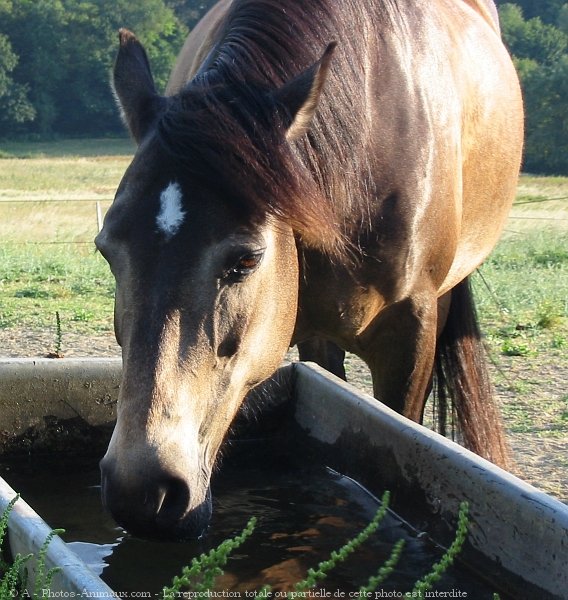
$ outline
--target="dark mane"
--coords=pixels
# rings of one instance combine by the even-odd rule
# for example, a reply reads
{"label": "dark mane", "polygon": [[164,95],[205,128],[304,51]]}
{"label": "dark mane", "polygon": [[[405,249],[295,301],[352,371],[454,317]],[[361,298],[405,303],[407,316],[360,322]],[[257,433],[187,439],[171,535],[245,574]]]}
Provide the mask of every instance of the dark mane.
{"label": "dark mane", "polygon": [[[353,30],[372,32],[385,7],[370,9],[368,0],[316,0],[283,3],[275,0],[234,0],[218,43],[206,65],[178,96],[172,99],[159,124],[159,137],[164,146],[192,175],[246,206],[254,216],[273,215],[291,225],[308,243],[331,249],[349,237],[350,224],[360,227],[365,215],[370,183],[364,149],[367,143],[361,125],[366,118],[364,93],[365,79],[361,40],[355,48]],[[317,61],[331,40],[339,44],[310,133],[292,145],[285,141],[286,124],[290,120],[284,108],[275,101],[273,92]]]}

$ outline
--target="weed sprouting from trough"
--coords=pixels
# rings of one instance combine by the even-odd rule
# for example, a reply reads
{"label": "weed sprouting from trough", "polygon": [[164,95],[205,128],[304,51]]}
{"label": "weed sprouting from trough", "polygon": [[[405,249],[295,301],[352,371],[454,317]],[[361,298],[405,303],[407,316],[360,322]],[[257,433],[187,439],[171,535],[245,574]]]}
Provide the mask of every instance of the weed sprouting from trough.
{"label": "weed sprouting from trough", "polygon": [[381,506],[369,524],[355,537],[343,546],[337,551],[332,552],[329,559],[320,563],[316,569],[310,569],[306,578],[295,585],[295,592],[303,592],[312,588],[325,579],[330,572],[341,562],[345,561],[347,557],[357,550],[378,528],[380,524],[386,515],[390,498],[390,494],[387,490],[384,494],[381,501]]}
{"label": "weed sprouting from trough", "polygon": [[[0,559],[0,600],[10,600],[20,596],[20,591],[26,587],[26,579],[25,564],[33,558],[33,554],[22,555],[18,553],[10,564]],[[55,529],[49,533],[38,552],[36,570],[36,574],[33,595],[27,593],[26,597],[36,599],[45,598],[49,591],[55,574],[60,570],[59,566],[46,570],[46,560],[48,547],[54,537],[65,531],[61,529]],[[2,547],[8,527],[9,518],[14,506],[20,497],[18,493],[6,506],[0,518],[0,545]]]}
{"label": "weed sprouting from trough", "polygon": [[239,547],[253,532],[257,522],[256,518],[252,517],[243,531],[233,538],[224,540],[218,547],[193,559],[191,565],[184,567],[180,576],[174,577],[171,587],[163,587],[163,600],[179,598],[180,590],[184,587],[189,587],[199,598],[199,593],[204,593],[212,588],[217,577],[223,574],[222,566],[224,567],[231,553]]}
{"label": "weed sprouting from trough", "polygon": [[[11,597],[16,590],[19,579],[20,568],[28,557],[20,557],[19,561],[17,556],[11,565],[2,560],[0,563],[0,599],[4,600]],[[19,498],[17,494],[6,507],[0,519],[0,544],[2,544],[8,527],[9,516],[12,510],[14,505]]]}
{"label": "weed sprouting from trough", "polygon": [[442,576],[453,563],[461,551],[467,535],[469,522],[468,515],[469,507],[467,502],[462,502],[460,505],[456,535],[454,540],[442,557],[440,561],[433,566],[430,573],[416,583],[411,596],[421,598],[426,592],[431,590],[433,586]]}
{"label": "weed sprouting from trough", "polygon": [[62,331],[61,320],[59,311],[55,311],[56,328],[55,335],[55,340],[54,351],[46,354],[45,357],[54,359],[59,358],[63,358],[64,356],[62,353]]}
{"label": "weed sprouting from trough", "polygon": [[391,574],[394,570],[400,559],[405,543],[401,538],[394,546],[390,556],[380,568],[375,576],[370,577],[366,585],[359,588],[359,595],[362,597],[366,597],[368,593],[375,591]]}
{"label": "weed sprouting from trough", "polygon": [[[210,593],[232,553],[237,549],[253,534],[257,521],[253,516],[240,534],[225,540],[215,548],[193,559],[190,565],[183,568],[181,575],[173,578],[171,586],[162,588],[162,600],[170,600],[186,596],[182,590],[190,590],[192,598],[210,597]],[[376,532],[388,510],[390,494],[387,490],[381,500],[381,506],[369,524],[357,535],[336,551],[332,552],[329,559],[320,563],[317,568],[309,570],[305,579],[297,583],[287,597],[292,600],[309,596],[311,590],[324,581],[331,571],[352,554]],[[438,562],[432,566],[430,572],[415,583],[412,591],[405,594],[403,598],[424,598],[461,553],[468,531],[468,502],[461,502],[459,511],[457,528],[454,540]],[[20,596],[26,585],[26,563],[33,558],[32,553],[24,556],[17,554],[10,565],[0,559],[0,600],[8,600]],[[32,595],[27,591],[27,597],[35,599],[43,598],[48,595],[55,575],[60,569],[56,567],[46,570],[46,560],[48,547],[54,536],[64,532],[60,529],[51,532],[46,538],[37,555],[36,578]],[[394,570],[404,550],[404,540],[399,540],[394,546],[389,557],[378,570],[377,574],[370,577],[366,584],[359,588],[359,597],[367,597],[381,585]],[[20,495],[16,495],[8,504],[0,517],[0,546],[3,542],[8,528],[9,516]],[[272,597],[271,587],[267,585],[255,593],[255,597],[268,599]],[[499,600],[499,595],[494,593],[493,600]]]}
{"label": "weed sprouting from trough", "polygon": [[[231,553],[252,535],[257,520],[253,517],[239,535],[224,541],[216,548],[193,559],[191,565],[183,569],[181,576],[174,577],[171,587],[163,587],[163,600],[169,600],[183,595],[182,588],[189,590],[192,598],[208,597],[208,592],[213,589],[216,579],[223,574],[222,568],[226,563]],[[296,584],[293,591],[287,593],[287,598],[294,600],[310,596],[309,592],[324,581],[331,571],[352,554],[375,533],[388,510],[390,494],[387,490],[381,500],[381,506],[369,524],[356,536],[336,551],[332,552],[329,559],[320,563],[316,568],[309,569],[306,578]],[[438,562],[432,566],[430,572],[416,582],[412,591],[405,594],[404,598],[424,598],[434,585],[454,562],[461,551],[467,535],[469,522],[468,516],[469,508],[467,502],[461,502],[459,511],[457,528],[454,540]],[[394,546],[389,557],[380,568],[376,575],[371,576],[366,584],[359,588],[359,597],[366,597],[383,583],[393,571],[402,555],[404,547],[404,540],[399,540]],[[267,585],[253,594],[256,598],[272,598],[271,587]]]}
{"label": "weed sprouting from trough", "polygon": [[52,567],[46,571],[46,562],[48,547],[54,537],[64,533],[64,529],[55,529],[50,532],[43,543],[39,551],[38,556],[37,568],[35,581],[33,598],[44,598],[46,594],[43,592],[50,589],[54,576],[60,571],[60,567]]}
{"label": "weed sprouting from trough", "polygon": [[61,320],[60,315],[58,310],[55,314],[56,318],[56,333],[55,348],[55,352],[58,356],[62,356],[62,335]]}

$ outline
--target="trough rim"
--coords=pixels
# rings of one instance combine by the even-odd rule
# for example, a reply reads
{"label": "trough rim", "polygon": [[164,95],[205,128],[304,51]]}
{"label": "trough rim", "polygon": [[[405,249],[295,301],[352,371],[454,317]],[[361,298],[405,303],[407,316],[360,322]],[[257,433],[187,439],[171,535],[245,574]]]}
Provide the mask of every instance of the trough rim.
{"label": "trough rim", "polygon": [[[305,400],[301,391],[302,400],[296,408],[296,421],[303,427],[310,429],[309,436],[332,445],[347,426],[336,420],[333,430],[322,430],[317,420],[339,407],[338,412],[345,414],[346,408],[339,405],[349,399],[351,409],[355,405],[360,413],[354,421],[356,427],[363,431],[369,428],[373,419],[382,420],[385,428],[410,444],[438,455],[449,455],[462,468],[484,473],[486,484],[499,488],[504,500],[511,503],[523,503],[529,506],[532,513],[555,523],[558,534],[555,544],[563,547],[562,556],[568,552],[568,506],[526,482],[474,454],[461,446],[434,432],[405,418],[378,401],[312,363],[294,363],[283,368],[292,374],[293,387],[297,389],[313,386],[310,400]],[[9,376],[21,370],[22,375],[27,377],[33,373],[44,385],[74,376],[74,371],[83,378],[86,371],[94,385],[107,386],[120,376],[122,359],[118,357],[79,357],[59,359],[39,358],[0,358],[0,388],[4,375]],[[532,583],[541,587],[556,598],[568,598],[565,594],[566,587],[558,588],[558,583],[567,574],[555,576],[556,581]],[[449,514],[457,514],[457,500],[445,498],[442,505]],[[328,394],[336,398],[336,406],[324,402],[317,397]],[[405,465],[400,471],[402,476],[413,477]],[[526,573],[504,567],[522,577]],[[533,547],[527,551],[533,553],[538,550]],[[433,489],[426,486],[425,490],[429,493]],[[495,553],[494,558],[500,559],[500,555]]]}
{"label": "trough rim", "polygon": [[[69,547],[58,535],[54,535],[48,546],[45,559],[46,571],[53,567],[57,567],[61,570],[54,576],[47,597],[52,597],[60,593],[67,597],[81,597],[112,598],[116,597],[115,592],[95,574],[91,570]],[[23,498],[19,497],[13,507],[9,516],[8,527],[8,532],[11,551],[14,557],[17,553],[25,556],[31,552],[34,556],[24,564],[24,568],[28,569],[29,575],[27,586],[28,591],[32,594],[38,554],[45,540],[51,534],[52,529]],[[16,497],[18,493],[0,476],[0,513],[4,511],[10,502]]]}

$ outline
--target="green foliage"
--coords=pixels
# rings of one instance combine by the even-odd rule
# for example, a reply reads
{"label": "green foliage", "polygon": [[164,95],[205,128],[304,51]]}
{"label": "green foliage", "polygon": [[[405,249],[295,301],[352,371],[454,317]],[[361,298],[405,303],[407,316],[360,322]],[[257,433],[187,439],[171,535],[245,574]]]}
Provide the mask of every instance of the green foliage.
{"label": "green foliage", "polygon": [[[235,537],[224,541],[215,549],[194,559],[189,567],[184,568],[181,577],[175,577],[171,587],[163,588],[162,599],[169,600],[183,595],[183,589],[187,588],[193,598],[209,597],[208,592],[214,588],[216,578],[223,574],[222,568],[226,563],[231,552],[242,544],[253,532],[256,521],[253,517],[249,522],[243,532]],[[315,569],[309,569],[306,578],[295,585],[293,590],[286,595],[291,600],[300,597],[305,597],[308,592],[323,582],[331,571],[355,552],[376,531],[387,512],[391,493],[387,491],[383,495],[379,509],[369,524],[356,536],[337,551],[332,552],[329,559],[320,563]],[[468,533],[468,502],[462,502],[459,509],[458,522],[455,539],[439,560],[426,575],[415,583],[412,591],[405,594],[405,598],[421,598],[425,596],[454,562],[461,551]],[[399,540],[394,546],[390,556],[380,568],[376,575],[370,577],[366,585],[360,586],[359,595],[365,597],[377,589],[393,571],[401,556],[404,546],[404,540]],[[272,598],[271,587],[267,585],[253,595],[259,598]]]}
{"label": "green foliage", "polygon": [[[538,17],[542,19],[544,23],[555,24],[557,21],[559,12],[565,4],[565,0],[515,0],[515,3],[522,9],[523,13],[527,19]],[[497,0],[497,5],[502,5],[511,1],[512,0]]]}
{"label": "green foliage", "polygon": [[458,555],[461,551],[467,535],[468,527],[468,513],[469,507],[467,502],[462,502],[460,506],[457,529],[455,538],[451,545],[444,554],[439,562],[435,564],[427,575],[418,581],[417,581],[411,594],[406,595],[413,598],[417,597],[422,598],[425,593],[431,590],[434,584],[439,581],[442,576],[453,563]]}
{"label": "green foliage", "polygon": [[63,529],[55,529],[50,532],[43,543],[38,554],[37,568],[34,589],[33,598],[45,598],[45,591],[50,589],[54,576],[60,571],[60,567],[53,567],[46,571],[46,558],[49,545],[54,537],[65,532]]}
{"label": "green foliage", "polygon": [[171,587],[163,587],[162,598],[166,600],[177,598],[184,587],[189,588],[197,594],[204,593],[202,597],[206,596],[205,592],[213,587],[215,579],[223,573],[222,569],[225,565],[231,553],[240,546],[253,533],[256,523],[256,518],[252,517],[242,533],[233,538],[225,540],[216,548],[207,553],[201,554],[198,558],[194,558],[190,566],[184,568],[181,575],[174,577]]}
{"label": "green foliage", "polygon": [[568,3],[564,3],[559,11],[557,19],[557,27],[567,35],[568,35]]}
{"label": "green foliage", "polygon": [[508,339],[510,338],[504,340],[501,347],[501,351],[503,355],[508,356],[528,356],[531,354],[531,350],[530,346],[526,341],[517,339]]}
{"label": "green foliage", "polygon": [[[0,546],[2,545],[8,528],[9,517],[12,510],[19,497],[17,494],[8,504],[0,517]],[[2,561],[0,564],[0,569],[5,570],[7,565]]]}
{"label": "green foliage", "polygon": [[499,11],[504,40],[513,55],[524,93],[526,120],[526,143],[524,168],[529,171],[548,173],[568,173],[568,4],[557,2],[546,2],[539,4],[537,16],[534,2],[503,3]]}
{"label": "green foliage", "polygon": [[[27,584],[22,578],[26,563],[34,556],[30,554],[23,556],[18,553],[10,564],[0,561],[0,600],[6,600],[20,597],[20,590]],[[65,532],[61,529],[57,529],[50,532],[46,538],[39,551],[37,559],[36,574],[33,593],[25,596],[29,598],[36,599],[45,598],[48,594],[53,578],[60,568],[56,566],[46,571],[46,560],[48,547],[54,536]],[[19,498],[17,494],[5,508],[0,518],[0,546],[2,546],[8,526],[9,516]]]}
{"label": "green foliage", "polygon": [[216,4],[217,0],[165,0],[165,4],[175,12],[181,22],[187,25],[191,30],[199,20],[207,11],[211,7]]}
{"label": "green foliage", "polygon": [[539,65],[529,69],[522,69],[521,72],[525,103],[527,131],[526,136],[526,151],[525,166],[530,171],[557,173],[568,173],[568,54],[564,53],[556,62],[546,65]]}
{"label": "green foliage", "polygon": [[394,546],[390,556],[380,568],[377,575],[370,577],[366,585],[360,587],[359,594],[362,597],[367,597],[367,594],[376,590],[388,577],[394,570],[400,559],[405,543],[401,538]]}
{"label": "green foliage", "polygon": [[62,357],[62,333],[61,320],[60,316],[59,311],[55,312],[56,321],[56,325],[55,348],[55,357]]}
{"label": "green foliage", "polygon": [[381,501],[381,506],[374,517],[364,530],[337,551],[332,552],[328,560],[320,563],[316,569],[309,569],[307,576],[305,579],[297,583],[295,587],[295,592],[302,592],[311,589],[326,578],[330,571],[352,554],[376,531],[387,512],[390,499],[390,494],[387,490],[384,494]]}
{"label": "green foliage", "polygon": [[[0,123],[10,123],[8,122],[21,123],[33,119],[35,115],[35,111],[27,98],[28,86],[16,83],[12,78],[12,74],[18,62],[18,57],[14,52],[9,39],[5,34],[0,34]],[[2,9],[0,5],[0,20],[2,17]]]}
{"label": "green foliage", "polygon": [[[11,74],[10,97],[27,92],[36,117],[29,126],[16,126],[16,115],[4,111],[5,133],[33,132],[44,135],[56,133],[68,134],[116,131],[121,128],[109,83],[109,73],[117,48],[117,30],[124,26],[134,30],[145,44],[153,67],[158,88],[163,88],[176,55],[187,33],[187,29],[162,0],[82,0],[21,0],[5,5],[0,23],[0,39],[12,47],[12,55],[7,54]],[[23,103],[19,108],[19,121],[23,120]],[[2,74],[2,63],[0,63],[0,81]],[[28,110],[28,120],[32,115]]]}
{"label": "green foliage", "polygon": [[518,59],[531,59],[542,65],[551,65],[565,55],[568,41],[565,34],[555,26],[543,23],[539,16],[525,21],[521,7],[516,4],[504,4],[499,11],[503,32],[503,37],[513,55]]}

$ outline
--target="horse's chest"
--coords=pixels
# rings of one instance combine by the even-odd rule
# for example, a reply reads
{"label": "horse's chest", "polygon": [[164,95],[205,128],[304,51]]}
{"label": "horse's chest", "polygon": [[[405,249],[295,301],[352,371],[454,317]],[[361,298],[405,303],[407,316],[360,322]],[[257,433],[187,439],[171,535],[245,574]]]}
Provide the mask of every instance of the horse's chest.
{"label": "horse's chest", "polygon": [[317,335],[335,340],[344,348],[356,352],[359,338],[386,305],[385,295],[374,285],[363,285],[353,276],[347,273],[320,269],[311,272],[311,276],[303,280],[300,287],[299,312],[296,333],[297,340]]}

